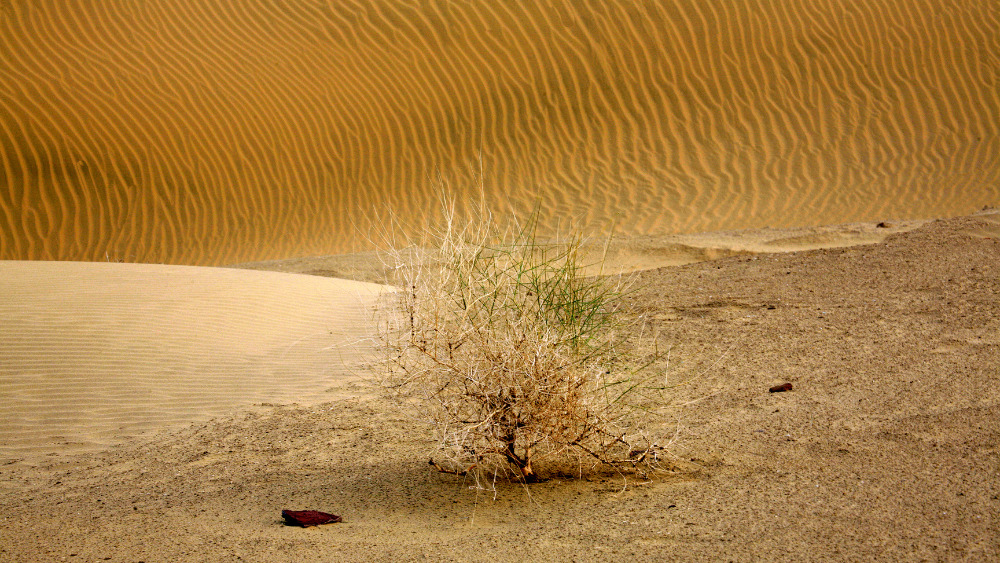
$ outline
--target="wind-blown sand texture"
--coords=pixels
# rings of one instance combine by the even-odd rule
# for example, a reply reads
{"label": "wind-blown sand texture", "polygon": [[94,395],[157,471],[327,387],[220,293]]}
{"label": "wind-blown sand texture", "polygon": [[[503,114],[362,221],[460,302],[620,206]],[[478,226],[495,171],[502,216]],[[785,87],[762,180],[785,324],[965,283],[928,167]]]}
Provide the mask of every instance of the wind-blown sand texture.
{"label": "wind-blown sand texture", "polygon": [[318,402],[331,397],[325,392],[359,367],[367,345],[373,300],[383,286],[300,275],[193,267],[125,264],[0,261],[0,448],[0,459],[33,458],[56,451],[95,450],[142,432],[200,420],[255,403]]}
{"label": "wind-blown sand texture", "polygon": [[1000,202],[1000,5],[994,0],[575,1],[450,1],[140,2],[4,0],[0,13],[0,259],[110,260],[196,264],[221,264],[362,250],[372,213],[393,209],[409,222],[438,210],[435,194],[442,184],[459,193],[482,193],[493,208],[509,205],[522,214],[539,204],[544,225],[574,220],[606,230],[648,235],[956,215]]}
{"label": "wind-blown sand texture", "polygon": [[[41,460],[0,464],[0,561],[104,560],[121,561],[493,561],[516,558],[526,561],[836,561],[1000,560],[1000,285],[1000,215],[994,212],[929,223],[868,246],[743,256],[642,272],[633,306],[650,317],[663,345],[674,346],[670,370],[678,380],[696,374],[682,396],[702,399],[679,411],[681,435],[673,447],[679,471],[643,484],[596,471],[584,479],[555,478],[527,488],[499,483],[498,497],[473,491],[457,477],[435,473],[427,466],[428,427],[398,414],[357,380],[345,381],[330,403],[306,406],[261,406],[137,438],[99,452],[70,455],[60,443]],[[103,265],[83,278],[80,264],[51,265],[47,276],[25,264],[3,265],[5,274],[32,275],[38,286],[21,290],[43,300],[50,284],[73,285],[72,277],[143,286],[157,304],[156,284],[136,282],[134,276],[179,272],[199,281],[229,279],[234,292],[256,288],[258,272]],[[270,322],[308,301],[299,290],[304,277],[273,274],[266,279],[286,293],[280,308],[256,312],[258,322]],[[282,526],[281,509],[321,510],[344,516],[345,523],[307,529]],[[241,307],[203,306],[195,312],[199,318],[246,319]],[[70,341],[78,326],[51,323],[36,339]],[[226,330],[211,341],[242,349],[238,333]],[[201,348],[196,340],[173,342],[173,357]],[[81,295],[68,303],[95,302],[93,285],[77,283]],[[62,398],[51,396],[38,407],[49,414]],[[770,394],[769,386],[791,381],[791,392]],[[59,311],[40,302],[21,310]],[[105,319],[125,312],[96,312]]]}

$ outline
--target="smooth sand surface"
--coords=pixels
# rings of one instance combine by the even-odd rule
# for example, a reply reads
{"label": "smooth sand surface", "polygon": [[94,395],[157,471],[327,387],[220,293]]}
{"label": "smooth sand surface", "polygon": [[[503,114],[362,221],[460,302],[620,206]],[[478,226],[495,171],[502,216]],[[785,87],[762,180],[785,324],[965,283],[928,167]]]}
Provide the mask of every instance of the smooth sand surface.
{"label": "smooth sand surface", "polygon": [[103,449],[106,445],[142,432],[200,420],[255,403],[317,402],[329,398],[327,391],[345,377],[353,376],[364,356],[373,300],[381,285],[300,275],[184,266],[93,263],[0,261],[0,448],[0,459],[34,459],[55,452]]}
{"label": "smooth sand surface", "polygon": [[[200,399],[185,403],[200,414],[216,410],[216,418],[164,427],[97,451],[77,453],[64,441],[51,442],[50,455],[0,464],[0,561],[410,561],[730,560],[735,561],[993,561],[1000,557],[1000,214],[989,210],[973,216],[927,222],[870,244],[804,251],[747,254],[641,272],[631,311],[648,317],[661,346],[672,346],[670,373],[693,381],[679,390],[678,400],[700,399],[678,411],[680,434],[672,449],[678,469],[645,482],[597,470],[575,478],[559,474],[530,487],[499,483],[495,497],[428,468],[429,431],[419,419],[395,412],[361,379],[344,379],[325,404],[237,406],[270,393],[319,392],[333,377],[325,345],[360,302],[342,297],[371,294],[372,286],[279,273],[107,264],[0,263],[6,299],[2,332],[4,374],[13,373],[35,397],[33,408],[20,407],[35,429],[68,404],[63,395],[86,381],[44,383],[41,364],[58,367],[60,377],[75,377],[87,370],[98,386],[82,394],[155,410],[162,400],[144,394],[121,397],[130,387],[165,396],[187,384]],[[315,509],[342,515],[346,522],[307,530],[281,525],[281,509]],[[280,374],[282,381],[222,392],[235,373]],[[791,392],[770,394],[769,386],[792,382]],[[813,232],[822,239],[838,228]]]}
{"label": "smooth sand surface", "polygon": [[484,196],[491,208],[527,213],[537,205],[544,227],[572,222],[618,234],[653,236],[750,228],[807,226],[966,214],[1000,202],[1000,7],[995,0],[645,0],[553,1],[351,0],[132,2],[6,0],[0,3],[0,259],[46,259],[214,265],[366,250],[370,224],[384,228],[387,210],[394,210],[406,231],[438,212],[437,190]]}

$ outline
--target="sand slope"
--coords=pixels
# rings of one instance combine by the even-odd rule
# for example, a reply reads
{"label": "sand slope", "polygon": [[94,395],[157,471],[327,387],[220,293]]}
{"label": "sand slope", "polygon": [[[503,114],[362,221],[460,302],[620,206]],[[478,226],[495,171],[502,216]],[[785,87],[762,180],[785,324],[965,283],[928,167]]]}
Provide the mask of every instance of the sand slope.
{"label": "sand slope", "polygon": [[0,4],[0,259],[114,260],[212,265],[362,250],[373,211],[395,210],[408,224],[437,211],[436,191],[443,183],[460,195],[481,190],[496,210],[509,205],[522,214],[538,203],[545,225],[574,220],[630,234],[661,234],[958,215],[1000,202],[1000,8],[995,0],[577,1],[433,1],[134,2],[8,0]]}
{"label": "sand slope", "polygon": [[288,274],[193,267],[126,264],[0,261],[0,392],[0,459],[34,458],[47,453],[100,448],[136,433],[214,416],[240,406],[263,402],[315,401],[327,397],[324,392],[358,366],[370,320],[370,304],[380,285]]}
{"label": "sand slope", "polygon": [[[413,560],[496,561],[516,556],[525,561],[719,560],[758,561],[988,561],[1000,559],[1000,372],[1000,216],[994,213],[930,223],[873,245],[738,257],[646,272],[634,307],[652,317],[663,345],[674,345],[672,373],[699,375],[682,393],[703,399],[681,411],[683,433],[673,449],[686,469],[642,485],[599,473],[578,481],[560,476],[529,488],[500,485],[496,502],[450,476],[432,473],[425,462],[428,442],[420,422],[394,413],[357,382],[342,388],[346,398],[321,406],[259,408],[124,444],[95,455],[57,456],[34,465],[0,465],[0,561],[94,560],[196,561]],[[282,508],[322,510],[344,515],[346,523],[306,530],[281,526],[279,514]],[[790,381],[792,392],[769,395],[768,386]]]}

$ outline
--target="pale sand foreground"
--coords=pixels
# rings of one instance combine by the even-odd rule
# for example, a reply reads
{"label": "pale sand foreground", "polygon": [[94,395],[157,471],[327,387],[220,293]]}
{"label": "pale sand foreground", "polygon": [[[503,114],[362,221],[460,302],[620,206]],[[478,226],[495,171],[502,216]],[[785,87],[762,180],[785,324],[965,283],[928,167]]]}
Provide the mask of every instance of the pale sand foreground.
{"label": "pale sand foreground", "polygon": [[[0,561],[157,561],[518,560],[995,560],[1000,558],[1000,361],[1000,214],[985,214],[929,223],[869,245],[776,254],[745,255],[643,272],[633,306],[650,316],[663,345],[673,345],[671,370],[698,376],[683,394],[704,399],[680,411],[683,431],[674,449],[685,469],[644,484],[597,472],[584,479],[556,478],[529,488],[500,484],[497,501],[427,467],[427,438],[420,423],[392,412],[359,379],[345,380],[331,403],[294,406],[257,406],[84,454],[63,453],[0,466]],[[225,310],[204,306],[193,314],[270,320],[307,302],[304,277],[262,273],[270,284],[300,289],[266,297],[253,272],[233,272],[231,292],[212,296],[232,304],[245,289],[251,295]],[[259,334],[242,344],[222,329],[200,333],[214,342],[197,368],[222,370],[252,352],[289,345]],[[282,508],[317,509],[344,515],[346,523],[305,530],[280,525]],[[68,341],[77,329],[64,323],[96,314],[82,307],[50,326],[46,338]],[[53,312],[95,300],[87,284],[78,282],[79,295],[46,309]],[[195,338],[163,351],[162,361],[173,361],[199,346]],[[68,287],[79,265],[67,264],[48,273]],[[52,282],[39,275],[26,291],[39,299]],[[104,282],[125,278],[119,264],[105,267]],[[768,386],[790,381],[792,392],[769,395]],[[3,264],[4,279],[27,266]],[[146,283],[150,305],[157,302],[155,287]],[[209,278],[224,270],[197,270]],[[48,398],[41,411],[62,400]],[[192,306],[179,298],[173,307]]]}
{"label": "pale sand foreground", "polygon": [[116,439],[172,424],[188,423],[257,402],[322,401],[331,385],[358,365],[371,315],[371,302],[382,286],[359,282],[275,273],[192,267],[132,264],[0,261],[0,428],[0,459],[32,457],[54,451],[101,449]]}

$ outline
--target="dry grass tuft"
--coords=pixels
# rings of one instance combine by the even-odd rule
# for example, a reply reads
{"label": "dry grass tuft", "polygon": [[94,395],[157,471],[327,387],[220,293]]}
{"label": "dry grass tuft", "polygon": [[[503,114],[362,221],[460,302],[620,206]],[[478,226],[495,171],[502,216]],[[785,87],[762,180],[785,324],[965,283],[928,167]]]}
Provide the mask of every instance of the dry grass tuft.
{"label": "dry grass tuft", "polygon": [[536,220],[503,226],[485,211],[476,220],[459,226],[452,206],[446,206],[444,226],[428,232],[427,252],[415,252],[412,247],[388,253],[399,290],[379,310],[381,377],[384,387],[432,422],[439,452],[429,463],[442,472],[473,476],[480,485],[509,475],[528,483],[539,480],[538,461],[576,454],[577,458],[645,474],[659,466],[666,444],[655,439],[650,429],[664,428],[661,417],[670,403],[670,389],[662,376],[651,372],[652,360],[636,363],[627,337],[641,334],[641,320],[618,311],[625,285],[621,276],[586,277],[580,259],[580,236],[555,244],[538,241]]}

